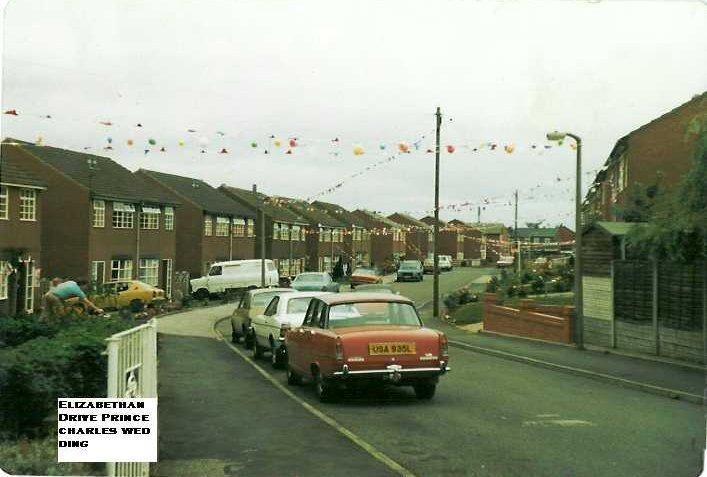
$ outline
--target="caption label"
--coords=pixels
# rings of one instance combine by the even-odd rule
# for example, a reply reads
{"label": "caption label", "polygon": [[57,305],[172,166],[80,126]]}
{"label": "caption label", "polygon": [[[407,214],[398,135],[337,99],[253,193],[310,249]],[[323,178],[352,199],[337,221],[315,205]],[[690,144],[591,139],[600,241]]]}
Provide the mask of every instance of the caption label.
{"label": "caption label", "polygon": [[58,422],[58,462],[157,462],[157,398],[59,398],[57,402]]}

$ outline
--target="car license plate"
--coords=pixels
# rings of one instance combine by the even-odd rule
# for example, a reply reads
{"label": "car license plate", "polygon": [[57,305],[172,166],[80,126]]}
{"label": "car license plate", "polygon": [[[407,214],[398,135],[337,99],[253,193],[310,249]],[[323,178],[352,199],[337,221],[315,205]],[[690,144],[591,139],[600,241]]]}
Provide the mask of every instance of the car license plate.
{"label": "car license plate", "polygon": [[369,355],[389,355],[412,354],[416,354],[416,346],[414,342],[411,343],[407,342],[392,342],[388,343],[369,343]]}

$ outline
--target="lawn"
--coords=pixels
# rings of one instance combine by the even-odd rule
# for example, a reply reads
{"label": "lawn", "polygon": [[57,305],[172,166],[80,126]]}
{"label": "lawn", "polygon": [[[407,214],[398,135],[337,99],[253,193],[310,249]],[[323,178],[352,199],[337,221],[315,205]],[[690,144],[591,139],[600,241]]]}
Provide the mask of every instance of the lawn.
{"label": "lawn", "polygon": [[[449,313],[449,320],[458,325],[462,325],[482,322],[483,318],[484,294],[480,293],[478,302],[470,303],[459,306]],[[565,292],[563,293],[558,293],[538,295],[533,295],[526,297],[533,299],[540,304],[549,305],[573,305],[574,296],[572,292]],[[517,307],[521,298],[517,297],[504,299],[504,304],[511,307]]]}

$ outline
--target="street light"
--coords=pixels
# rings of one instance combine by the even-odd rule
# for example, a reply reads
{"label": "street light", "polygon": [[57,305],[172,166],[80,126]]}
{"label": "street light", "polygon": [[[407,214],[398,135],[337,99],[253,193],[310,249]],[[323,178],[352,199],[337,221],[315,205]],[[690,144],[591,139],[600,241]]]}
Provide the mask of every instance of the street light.
{"label": "street light", "polygon": [[581,194],[581,161],[582,141],[580,137],[570,132],[563,132],[555,131],[546,134],[548,141],[562,141],[566,137],[570,137],[576,141],[576,180],[575,203],[575,257],[574,261],[575,267],[574,285],[575,293],[575,339],[578,349],[584,349],[583,336],[583,301],[581,257],[582,237],[581,210],[582,197]]}

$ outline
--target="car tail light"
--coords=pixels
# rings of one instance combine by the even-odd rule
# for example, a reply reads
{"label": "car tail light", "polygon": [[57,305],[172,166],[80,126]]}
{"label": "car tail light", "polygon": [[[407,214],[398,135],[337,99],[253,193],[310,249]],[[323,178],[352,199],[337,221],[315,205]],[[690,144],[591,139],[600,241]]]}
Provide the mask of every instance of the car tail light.
{"label": "car tail light", "polygon": [[339,338],[338,340],[337,338],[335,346],[335,351],[336,359],[339,360],[343,360],[343,347],[342,343]]}
{"label": "car tail light", "polygon": [[441,336],[440,334],[440,356],[448,358],[449,354],[448,349],[448,340],[446,336],[447,335],[442,334]]}
{"label": "car tail light", "polygon": [[291,325],[288,323],[282,323],[280,329],[280,337],[283,338],[284,338],[288,330],[289,331],[291,329]]}

